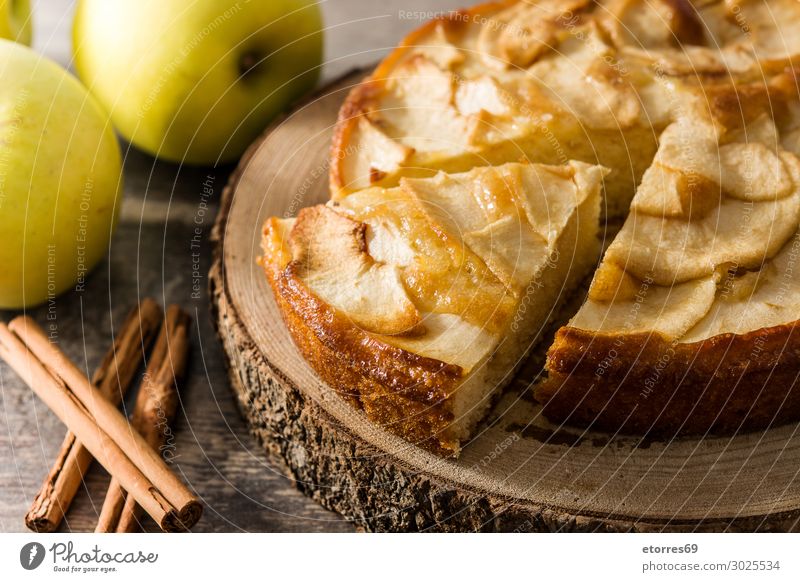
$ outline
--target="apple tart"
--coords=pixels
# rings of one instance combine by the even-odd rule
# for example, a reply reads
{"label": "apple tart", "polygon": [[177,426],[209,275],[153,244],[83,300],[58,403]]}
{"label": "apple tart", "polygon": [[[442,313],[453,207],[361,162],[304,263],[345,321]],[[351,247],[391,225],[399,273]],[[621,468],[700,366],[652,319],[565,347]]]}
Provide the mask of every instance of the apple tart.
{"label": "apple tart", "polygon": [[452,13],[415,30],[347,97],[335,128],[330,159],[331,203],[303,210],[296,219],[266,221],[262,264],[296,343],[320,377],[383,427],[441,454],[456,454],[486,410],[498,388],[507,382],[566,294],[580,287],[581,276],[596,266],[598,218],[607,220],[605,234],[619,229],[592,278],[586,302],[556,336],[547,356],[547,377],[534,391],[551,421],[638,434],[730,433],[800,419],[800,391],[795,389],[800,353],[794,330],[800,299],[800,270],[795,265],[800,247],[800,103],[793,63],[800,55],[800,1],[788,0],[503,0]]}
{"label": "apple tart", "polygon": [[492,396],[512,378],[513,372],[571,289],[595,267],[600,250],[597,234],[604,169],[576,162],[558,166],[511,163],[495,167],[481,167],[462,174],[440,174],[427,178],[403,178],[395,189],[367,188],[334,203],[302,209],[296,219],[268,219],[263,235],[263,267],[296,344],[321,378],[383,427],[440,454],[456,455],[492,402]]}

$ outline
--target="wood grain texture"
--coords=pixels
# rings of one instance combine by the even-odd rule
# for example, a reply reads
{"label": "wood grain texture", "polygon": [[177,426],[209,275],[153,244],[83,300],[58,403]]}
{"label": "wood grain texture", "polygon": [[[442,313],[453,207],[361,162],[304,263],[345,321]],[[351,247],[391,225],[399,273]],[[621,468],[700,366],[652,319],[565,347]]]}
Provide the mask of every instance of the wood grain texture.
{"label": "wood grain texture", "polygon": [[792,530],[800,514],[800,438],[797,424],[731,438],[685,439],[663,442],[618,437],[548,425],[530,394],[543,360],[539,349],[457,461],[440,459],[397,438],[369,422],[315,377],[292,343],[256,260],[262,222],[268,215],[292,216],[299,208],[326,200],[327,154],[332,126],[344,95],[363,73],[345,78],[299,108],[265,134],[250,150],[230,179],[212,236],[217,246],[209,280],[216,324],[228,362],[229,373],[241,410],[270,457],[278,460],[301,491],[368,530],[519,531],[654,531]]}

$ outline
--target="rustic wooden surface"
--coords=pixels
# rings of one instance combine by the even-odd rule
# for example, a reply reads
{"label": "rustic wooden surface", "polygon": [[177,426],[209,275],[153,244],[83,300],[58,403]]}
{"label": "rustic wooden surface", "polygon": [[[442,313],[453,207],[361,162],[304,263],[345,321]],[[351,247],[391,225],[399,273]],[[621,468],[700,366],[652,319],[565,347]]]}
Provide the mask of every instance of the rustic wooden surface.
{"label": "rustic wooden surface", "polygon": [[223,197],[213,239],[219,244],[211,274],[212,292],[220,333],[241,407],[270,457],[280,460],[304,492],[369,530],[520,531],[786,531],[795,529],[800,515],[800,437],[797,424],[729,438],[683,439],[661,442],[555,427],[546,422],[532,398],[532,384],[541,370],[542,350],[532,358],[457,460],[442,460],[375,426],[319,381],[293,345],[257,262],[262,221],[269,216],[292,216],[299,208],[327,200],[327,155],[331,130],[344,95],[362,74],[347,77],[297,109],[257,143],[243,159]]}
{"label": "rustic wooden surface", "polygon": [[[267,461],[239,415],[228,384],[221,352],[211,324],[206,287],[211,250],[208,238],[222,189],[232,168],[190,168],[161,163],[122,144],[125,157],[125,199],[121,219],[108,260],[102,263],[88,280],[85,292],[60,296],[53,307],[60,345],[88,371],[92,372],[131,305],[140,297],[152,295],[162,303],[179,302],[194,316],[189,380],[182,393],[182,407],[175,430],[175,466],[206,503],[206,513],[194,531],[352,531],[354,526],[301,494],[276,466]],[[63,427],[4,364],[0,366],[0,531],[24,531],[23,518],[55,456],[64,433]],[[413,11],[455,8],[465,0],[333,0],[322,4],[327,27],[324,79],[331,79],[352,67],[376,61],[409,30],[420,23]],[[35,49],[64,65],[69,66],[72,0],[34,0]],[[79,494],[61,531],[93,531],[109,478],[96,466],[89,476],[86,490]],[[47,319],[48,306],[28,312],[41,323]],[[199,241],[193,245],[196,227],[200,232]],[[5,321],[15,314],[0,311]],[[214,194],[203,196],[206,186]],[[196,284],[201,295],[192,296]]]}

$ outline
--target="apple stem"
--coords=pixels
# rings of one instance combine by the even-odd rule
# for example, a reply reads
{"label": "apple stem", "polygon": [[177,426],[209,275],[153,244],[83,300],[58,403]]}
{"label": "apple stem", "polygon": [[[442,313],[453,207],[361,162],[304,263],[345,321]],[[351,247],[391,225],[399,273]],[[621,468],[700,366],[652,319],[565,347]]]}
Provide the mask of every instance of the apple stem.
{"label": "apple stem", "polygon": [[250,52],[246,52],[241,58],[239,63],[239,67],[240,77],[243,78],[247,76],[258,65],[260,60],[257,54]]}

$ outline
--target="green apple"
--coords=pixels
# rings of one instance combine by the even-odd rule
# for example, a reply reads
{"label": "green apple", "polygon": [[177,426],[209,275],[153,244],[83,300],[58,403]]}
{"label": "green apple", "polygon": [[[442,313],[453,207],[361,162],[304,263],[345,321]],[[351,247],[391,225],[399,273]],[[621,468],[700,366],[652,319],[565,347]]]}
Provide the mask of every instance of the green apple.
{"label": "green apple", "polygon": [[118,212],[121,181],[121,158],[118,143],[107,115],[79,81],[59,66],[21,45],[0,39],[0,235],[0,308],[20,308],[44,302],[75,285],[82,286],[85,274],[105,255]]}
{"label": "green apple", "polygon": [[293,100],[311,88],[317,80],[322,51],[321,15],[315,0],[87,0],[78,1],[73,31],[74,62],[79,76],[110,114],[118,131],[130,142],[151,154],[167,160],[197,164],[236,160],[267,124]]}
{"label": "green apple", "polygon": [[32,38],[32,21],[29,0],[0,0],[0,38],[8,39],[28,45],[30,45]]}

